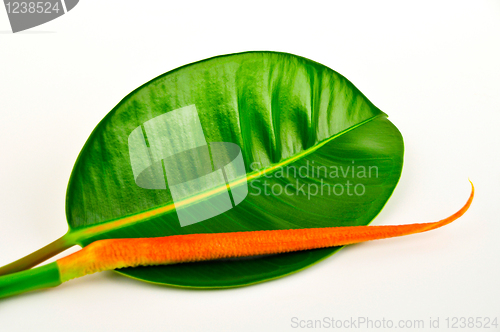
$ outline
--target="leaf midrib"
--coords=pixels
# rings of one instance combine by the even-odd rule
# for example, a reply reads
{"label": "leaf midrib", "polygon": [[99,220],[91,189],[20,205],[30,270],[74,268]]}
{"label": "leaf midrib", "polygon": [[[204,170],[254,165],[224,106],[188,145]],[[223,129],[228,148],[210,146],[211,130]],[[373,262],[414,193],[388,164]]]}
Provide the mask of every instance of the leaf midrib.
{"label": "leaf midrib", "polygon": [[[254,171],[221,186],[186,198],[177,202],[177,206],[186,206],[194,203],[201,199],[218,193],[233,186],[239,185],[245,182],[248,182],[264,175],[271,174],[275,171],[296,161],[316,151],[333,140],[379,117],[388,117],[382,112],[344,130],[316,144],[310,148],[282,161],[262,170]],[[68,232],[64,237],[69,241],[78,244],[82,241],[93,236],[133,225],[138,223],[147,221],[151,219],[171,212],[175,210],[175,204],[173,202],[155,207],[148,210],[128,215],[123,217],[101,222],[100,223],[76,229],[69,228]]]}

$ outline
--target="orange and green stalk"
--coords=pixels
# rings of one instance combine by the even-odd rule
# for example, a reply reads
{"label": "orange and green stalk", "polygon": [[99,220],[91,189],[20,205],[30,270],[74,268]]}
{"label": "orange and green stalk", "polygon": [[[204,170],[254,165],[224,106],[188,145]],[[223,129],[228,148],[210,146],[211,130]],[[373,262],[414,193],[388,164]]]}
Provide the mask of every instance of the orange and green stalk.
{"label": "orange and green stalk", "polygon": [[79,251],[45,266],[0,277],[0,298],[36,289],[56,286],[68,280],[101,271],[127,267],[173,264],[227,258],[281,253],[345,245],[374,240],[420,233],[438,228],[452,222],[464,214],[471,204],[474,196],[474,187],[471,181],[472,189],[469,199],[460,210],[451,216],[437,222],[390,226],[362,226],[298,229],[205,234],[180,235],[154,238],[110,239],[96,241]]}

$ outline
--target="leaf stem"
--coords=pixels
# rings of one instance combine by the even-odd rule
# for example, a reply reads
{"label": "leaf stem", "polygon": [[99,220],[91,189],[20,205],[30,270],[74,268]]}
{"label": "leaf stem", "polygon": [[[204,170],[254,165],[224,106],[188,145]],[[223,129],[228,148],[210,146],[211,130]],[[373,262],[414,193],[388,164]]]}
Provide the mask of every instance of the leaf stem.
{"label": "leaf stem", "polygon": [[18,260],[4,266],[0,268],[0,276],[29,269],[60,253],[76,244],[68,238],[67,234],[38,250]]}

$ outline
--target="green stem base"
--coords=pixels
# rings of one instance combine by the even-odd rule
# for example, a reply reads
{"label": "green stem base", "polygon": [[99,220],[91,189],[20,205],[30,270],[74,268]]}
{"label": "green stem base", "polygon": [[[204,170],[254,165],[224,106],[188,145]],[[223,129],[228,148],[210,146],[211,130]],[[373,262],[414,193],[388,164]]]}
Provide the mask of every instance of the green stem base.
{"label": "green stem base", "polygon": [[57,263],[55,262],[33,269],[15,273],[0,277],[0,298],[2,298],[30,291],[57,286],[61,284],[59,269]]}

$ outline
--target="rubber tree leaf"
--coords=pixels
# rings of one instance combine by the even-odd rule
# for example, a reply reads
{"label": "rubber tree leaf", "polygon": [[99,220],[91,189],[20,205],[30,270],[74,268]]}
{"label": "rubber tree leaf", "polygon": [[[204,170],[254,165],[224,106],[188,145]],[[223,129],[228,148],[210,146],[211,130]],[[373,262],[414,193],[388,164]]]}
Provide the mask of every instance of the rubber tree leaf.
{"label": "rubber tree leaf", "polygon": [[[366,225],[378,214],[392,193],[400,177],[403,161],[403,140],[397,128],[348,80],[333,70],[310,60],[290,54],[270,52],[249,52],[216,57],[184,66],[153,79],[126,96],[94,129],[76,161],[68,186],[66,211],[69,228],[66,241],[84,246],[99,239],[116,238],[154,237],[178,234],[225,232],[339,226]],[[245,285],[279,277],[300,270],[329,256],[339,247],[269,256],[164,266],[121,269],[120,274],[151,282],[188,287],[229,287]],[[215,195],[207,185],[220,183],[224,189]],[[217,157],[217,150],[236,148]],[[223,166],[234,162],[240,166],[230,169]],[[189,210],[190,203],[206,207]],[[178,202],[191,201],[184,209]]]}

